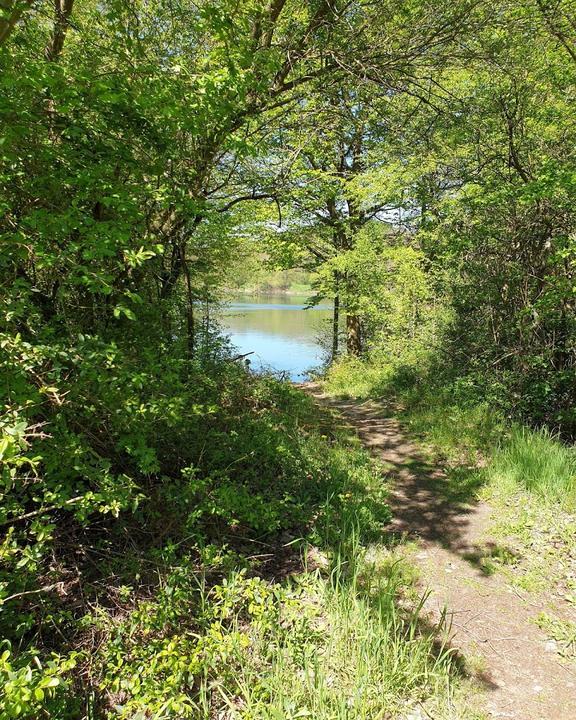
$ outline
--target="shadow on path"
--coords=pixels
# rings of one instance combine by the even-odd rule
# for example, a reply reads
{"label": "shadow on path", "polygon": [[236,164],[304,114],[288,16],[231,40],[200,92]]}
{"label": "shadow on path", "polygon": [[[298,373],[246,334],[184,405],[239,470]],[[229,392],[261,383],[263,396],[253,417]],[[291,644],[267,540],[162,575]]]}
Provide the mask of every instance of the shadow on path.
{"label": "shadow on path", "polygon": [[306,389],[323,405],[333,410],[337,422],[356,433],[366,448],[389,468],[396,481],[390,493],[389,502],[393,515],[390,533],[417,537],[423,544],[438,543],[476,565],[481,554],[475,544],[477,532],[470,533],[471,522],[474,518],[475,531],[480,520],[483,526],[488,512],[487,506],[471,501],[475,490],[480,486],[479,474],[457,469],[446,471],[432,465],[406,437],[396,419],[386,414],[386,407],[371,401],[363,401],[335,399],[324,396],[318,388],[312,384]]}
{"label": "shadow on path", "polygon": [[445,470],[433,466],[405,436],[398,421],[392,415],[392,409],[379,402],[328,398],[324,395],[319,384],[311,383],[302,386],[318,403],[331,410],[337,423],[353,430],[367,449],[388,468],[393,483],[388,500],[393,514],[390,531],[401,538],[410,538],[416,541],[415,561],[428,592],[423,608],[430,616],[431,628],[445,622],[448,644],[466,674],[466,659],[475,658],[482,664],[472,674],[485,694],[483,698],[488,717],[503,717],[518,720],[574,720],[576,716],[576,673],[547,650],[546,636],[537,628],[533,618],[548,607],[546,595],[526,602],[511,588],[501,572],[491,576],[489,558],[513,557],[512,551],[486,539],[491,509],[486,503],[474,502],[475,490],[480,486],[481,476],[472,469]]}

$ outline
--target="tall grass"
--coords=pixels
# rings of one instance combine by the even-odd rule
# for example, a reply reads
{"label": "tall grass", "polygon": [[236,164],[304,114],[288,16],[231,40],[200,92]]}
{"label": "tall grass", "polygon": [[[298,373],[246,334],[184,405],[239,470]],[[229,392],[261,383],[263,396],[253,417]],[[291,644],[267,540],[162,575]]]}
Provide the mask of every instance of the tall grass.
{"label": "tall grass", "polygon": [[514,427],[509,436],[495,451],[487,470],[487,474],[490,481],[501,485],[523,487],[549,500],[561,502],[565,507],[576,508],[576,453],[574,449],[563,444],[549,431],[545,429],[535,431],[520,427]]}
{"label": "tall grass", "polygon": [[509,492],[524,489],[541,497],[548,502],[559,503],[568,510],[576,508],[576,450],[562,442],[547,429],[533,429],[506,422],[500,414],[492,410],[488,403],[459,404],[452,401],[448,395],[441,392],[420,391],[417,402],[409,401],[402,416],[408,428],[427,443],[452,465],[472,466],[477,465],[481,467],[482,482]]}
{"label": "tall grass", "polygon": [[564,444],[552,433],[545,429],[535,430],[511,423],[486,400],[481,400],[477,386],[462,379],[451,384],[438,384],[424,372],[419,376],[415,369],[412,383],[404,381],[411,374],[391,364],[363,363],[357,360],[349,360],[331,367],[327,377],[327,389],[334,394],[343,394],[346,387],[351,395],[396,400],[398,414],[408,430],[430,447],[438,457],[452,468],[459,466],[463,468],[477,466],[482,468],[476,488],[482,482],[510,493],[523,489],[547,502],[559,503],[567,510],[576,509],[576,449]]}
{"label": "tall grass", "polygon": [[506,426],[500,416],[493,412],[487,403],[459,404],[447,393],[429,389],[419,389],[409,394],[405,393],[402,399],[404,409],[399,415],[412,433],[421,438],[444,458],[453,464],[483,464],[501,438]]}
{"label": "tall grass", "polygon": [[[453,672],[451,651],[439,642],[437,628],[428,628],[421,616],[421,601],[411,611],[399,609],[398,601],[404,584],[401,562],[380,563],[366,560],[365,552],[359,543],[348,542],[346,552],[336,554],[329,577],[324,579],[318,574],[309,576],[305,595],[309,604],[309,617],[303,612],[301,632],[283,633],[281,620],[274,634],[264,633],[254,638],[251,662],[244,665],[238,684],[239,695],[226,698],[232,716],[255,720],[292,720],[298,718],[313,718],[317,720],[371,720],[399,716],[429,696],[449,706],[451,676]],[[241,715],[234,714],[240,707]]]}
{"label": "tall grass", "polygon": [[336,363],[330,366],[327,371],[326,380],[329,391],[335,395],[346,397],[358,397],[367,398],[381,395],[390,390],[394,375],[394,368],[390,365],[383,365],[376,363],[363,361],[353,357],[344,357]]}

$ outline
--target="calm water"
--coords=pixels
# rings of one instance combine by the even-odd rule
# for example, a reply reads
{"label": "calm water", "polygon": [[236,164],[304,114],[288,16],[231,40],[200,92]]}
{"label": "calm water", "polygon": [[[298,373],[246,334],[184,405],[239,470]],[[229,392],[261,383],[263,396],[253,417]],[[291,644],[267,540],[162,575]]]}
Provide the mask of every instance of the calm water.
{"label": "calm water", "polygon": [[320,336],[325,335],[331,316],[331,305],[323,304],[311,309],[305,309],[306,296],[276,296],[240,297],[234,299],[224,310],[221,320],[233,343],[240,353],[255,352],[249,356],[252,370],[270,369],[283,372],[292,380],[297,381],[306,379],[307,371],[321,364],[324,354],[319,342]]}

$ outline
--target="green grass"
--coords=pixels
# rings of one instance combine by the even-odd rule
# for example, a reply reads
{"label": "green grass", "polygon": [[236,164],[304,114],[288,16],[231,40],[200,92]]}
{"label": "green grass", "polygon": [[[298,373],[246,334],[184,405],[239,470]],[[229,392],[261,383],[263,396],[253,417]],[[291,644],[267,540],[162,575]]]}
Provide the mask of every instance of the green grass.
{"label": "green grass", "polygon": [[558,502],[567,509],[576,509],[576,454],[573,448],[567,447],[548,431],[543,429],[535,431],[519,427],[513,427],[509,435],[493,453],[487,469],[487,474],[489,482],[511,488],[523,487],[530,491],[538,494],[547,500]]}
{"label": "green grass", "polygon": [[539,627],[553,640],[557,647],[558,654],[573,661],[576,661],[576,623],[566,620],[562,620],[552,617],[546,613],[541,613],[536,620]]}
{"label": "green grass", "polygon": [[[452,696],[454,679],[457,674],[451,651],[440,639],[440,628],[428,627],[421,613],[422,600],[401,608],[401,600],[408,596],[411,567],[384,547],[372,547],[369,556],[359,543],[353,542],[348,548],[352,555],[335,554],[328,577],[315,573],[300,576],[295,585],[298,604],[280,612],[280,620],[272,629],[252,627],[250,652],[239,676],[236,695],[230,696],[223,687],[220,696],[225,699],[231,717],[247,720],[290,720],[298,718],[313,718],[317,720],[371,720],[409,715],[410,708],[434,707],[438,717],[450,717],[455,707]],[[459,718],[474,718],[473,711],[460,708]]]}
{"label": "green grass", "polygon": [[[214,537],[200,549],[181,540],[158,549],[162,563],[147,555],[153,575],[142,593],[128,569],[109,609],[98,603],[81,621],[85,645],[98,650],[81,656],[81,670],[94,689],[95,700],[83,705],[87,718],[177,720],[289,720],[306,717],[317,720],[385,720],[407,716],[423,707],[436,718],[477,718],[471,710],[458,705],[457,691],[466,684],[461,667],[445,644],[446,629],[426,619],[408,546],[387,547],[385,529],[390,517],[386,472],[349,432],[337,424],[330,414],[318,411],[302,392],[283,386],[275,389],[274,414],[265,416],[273,430],[274,456],[282,450],[285,463],[298,464],[294,483],[284,478],[280,488],[270,488],[266,497],[271,501],[280,490],[287,509],[296,509],[277,530],[277,515],[270,516],[270,529],[248,532],[245,526],[254,502],[226,526],[219,517]],[[291,572],[277,569],[287,560]]]}
{"label": "green grass", "polygon": [[[431,626],[422,615],[412,564],[397,550],[384,546],[390,515],[387,471],[328,412],[321,412],[304,392],[268,377],[254,378],[223,362],[221,384],[202,389],[211,405],[195,426],[190,417],[171,428],[162,442],[176,438],[175,455],[186,452],[186,467],[153,483],[135,512],[86,529],[75,527],[61,544],[62,592],[37,597],[35,592],[0,601],[4,628],[13,633],[0,644],[0,717],[106,720],[185,720],[247,720],[306,717],[320,720],[399,717],[406,707],[434,707],[434,717],[451,717],[453,689],[459,685],[459,670],[442,641],[444,629]],[[67,569],[81,563],[76,580]],[[27,646],[20,642],[23,635],[31,638]]]}
{"label": "green grass", "polygon": [[436,718],[473,719],[481,717],[460,701],[462,670],[445,641],[446,627],[430,625],[422,613],[423,600],[414,589],[414,569],[403,548],[389,548],[383,545],[364,546],[359,540],[358,522],[352,512],[344,519],[342,547],[326,558],[325,567],[305,569],[285,582],[271,582],[245,571],[230,571],[217,585],[211,585],[206,576],[193,576],[184,564],[174,570],[155,598],[142,602],[129,613],[114,617],[102,611],[85,627],[107,638],[90,665],[115,707],[109,717],[130,718],[149,716],[159,720],[190,717],[199,720],[290,720],[302,717],[317,720],[381,720],[409,716],[410,709],[424,708]]}
{"label": "green grass", "polygon": [[[422,440],[436,458],[445,463],[448,474],[459,475],[459,482],[477,489],[482,485],[498,487],[511,493],[524,489],[540,497],[545,502],[557,503],[566,510],[576,509],[576,452],[546,429],[531,429],[514,424],[508,426],[499,414],[492,411],[487,403],[461,406],[447,402],[441,393],[421,393],[416,404],[406,403],[404,410],[398,414],[408,430]],[[473,474],[474,482],[469,482]]]}
{"label": "green grass", "polygon": [[365,362],[352,357],[345,357],[328,368],[326,378],[326,386],[331,394],[343,397],[355,397],[359,398],[380,397],[392,389],[392,385],[394,373],[392,366],[371,362]]}
{"label": "green grass", "polygon": [[402,401],[403,407],[399,415],[409,431],[423,440],[426,445],[452,465],[483,465],[487,456],[495,445],[503,430],[502,420],[492,412],[487,404],[481,404],[462,406],[454,403],[440,393],[432,391],[428,392],[419,390],[413,396],[405,396]]}
{"label": "green grass", "polygon": [[410,433],[419,438],[435,457],[452,468],[479,467],[484,468],[484,483],[506,487],[510,492],[523,488],[542,497],[545,501],[558,502],[566,509],[576,509],[576,450],[561,442],[553,433],[545,429],[532,429],[508,422],[487,401],[481,402],[467,394],[464,384],[449,386],[436,386],[428,379],[405,367],[392,364],[346,359],[329,369],[326,380],[326,387],[331,394],[364,398],[370,397],[392,406]]}
{"label": "green grass", "polygon": [[492,521],[489,533],[491,537],[509,551],[506,558],[483,558],[487,562],[493,562],[494,568],[504,573],[511,584],[523,592],[543,594],[553,603],[566,603],[576,609],[576,580],[573,576],[571,558],[576,555],[576,525],[574,514],[563,509],[557,501],[543,499],[540,494],[501,483],[493,483],[485,486],[481,492],[481,497],[492,505]]}

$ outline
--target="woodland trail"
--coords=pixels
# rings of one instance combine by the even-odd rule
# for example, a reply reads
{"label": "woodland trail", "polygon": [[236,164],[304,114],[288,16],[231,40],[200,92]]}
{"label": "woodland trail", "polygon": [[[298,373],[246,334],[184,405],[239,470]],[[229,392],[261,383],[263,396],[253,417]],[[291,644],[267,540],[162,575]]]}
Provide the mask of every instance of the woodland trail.
{"label": "woodland trail", "polygon": [[483,503],[471,504],[457,501],[445,492],[446,478],[442,470],[430,465],[416,446],[407,439],[396,419],[387,415],[385,406],[376,402],[334,399],[324,395],[319,384],[308,383],[304,387],[319,403],[330,408],[348,426],[356,432],[365,447],[388,466],[393,480],[393,488],[389,500],[394,518],[391,531],[416,542],[418,548],[415,556],[423,587],[431,593],[424,607],[432,621],[440,619],[445,610],[450,629],[449,642],[468,671],[480,686],[482,708],[489,718],[510,718],[516,720],[576,720],[576,671],[549,649],[550,643],[533,621],[538,613],[547,609],[546,598],[522,598],[500,573],[488,576],[481,571],[479,561],[497,547],[486,534],[489,527],[491,507]]}

